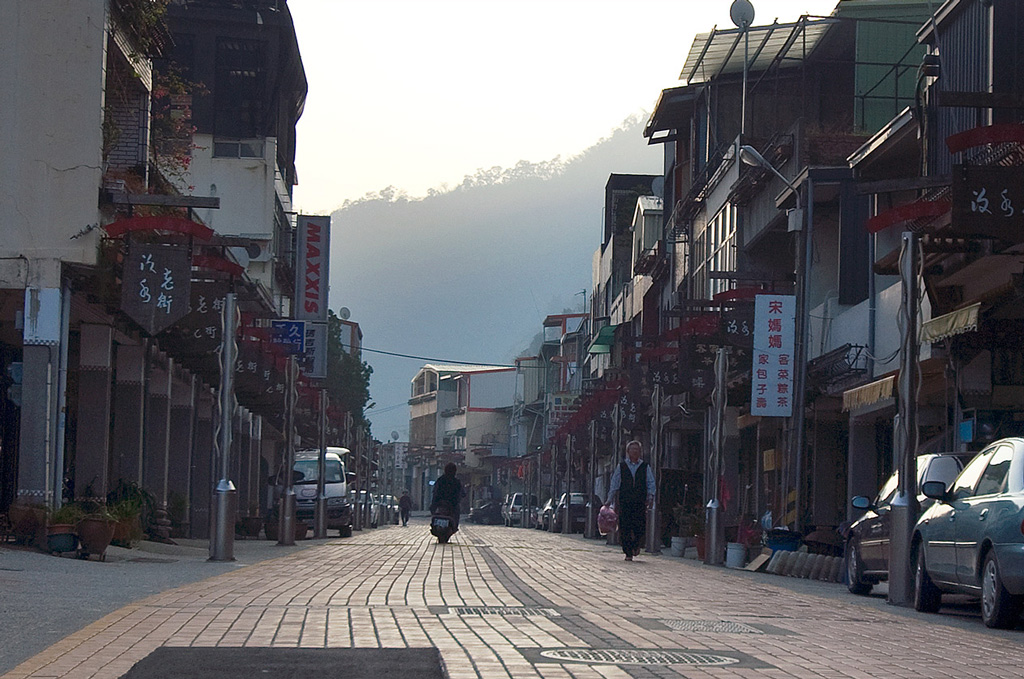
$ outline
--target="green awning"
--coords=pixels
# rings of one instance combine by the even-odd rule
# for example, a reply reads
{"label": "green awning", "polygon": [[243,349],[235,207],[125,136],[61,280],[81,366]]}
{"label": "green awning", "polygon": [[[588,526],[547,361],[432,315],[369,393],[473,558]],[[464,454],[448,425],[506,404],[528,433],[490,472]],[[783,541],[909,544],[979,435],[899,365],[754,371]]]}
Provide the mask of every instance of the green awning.
{"label": "green awning", "polygon": [[957,335],[977,330],[979,311],[982,303],[977,303],[969,306],[937,317],[923,323],[920,329],[919,342],[924,343],[933,343]]}
{"label": "green awning", "polygon": [[606,354],[611,352],[611,348],[614,343],[614,332],[618,325],[606,325],[599,330],[597,335],[588,349],[588,353],[593,354]]}

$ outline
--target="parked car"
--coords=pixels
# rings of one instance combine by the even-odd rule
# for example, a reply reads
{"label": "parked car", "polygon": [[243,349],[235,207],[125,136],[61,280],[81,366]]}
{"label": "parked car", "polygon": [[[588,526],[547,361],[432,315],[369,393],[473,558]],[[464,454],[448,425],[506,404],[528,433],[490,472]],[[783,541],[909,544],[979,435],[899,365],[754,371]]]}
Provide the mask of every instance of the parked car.
{"label": "parked car", "polygon": [[476,524],[491,525],[502,523],[503,519],[503,515],[502,508],[496,500],[486,500],[481,502],[475,507],[470,510],[468,517],[469,521]]}
{"label": "parked car", "polygon": [[926,481],[922,486],[923,494],[937,501],[921,516],[915,527],[910,551],[915,571],[914,606],[919,611],[935,612],[939,609],[943,593],[964,593],[981,597],[981,614],[986,627],[1014,627],[1024,605],[1024,438],[1005,438],[992,443],[971,460],[951,485],[936,481]]}
{"label": "parked car", "polygon": [[550,530],[551,521],[554,513],[554,509],[556,502],[554,499],[548,499],[538,511],[538,520],[534,527],[544,530]]}
{"label": "parked car", "polygon": [[[854,497],[851,502],[853,507],[867,511],[849,527],[845,550],[848,588],[853,594],[867,595],[876,583],[888,580],[890,547],[891,522],[890,511],[892,501],[898,490],[899,472],[895,471],[885,482],[873,500],[863,496]],[[924,454],[917,458],[918,486],[919,490],[925,480],[941,481],[948,484],[953,481],[973,454],[945,453]],[[918,497],[922,512],[935,502],[920,493]]]}
{"label": "parked car", "polygon": [[515,526],[522,525],[524,504],[526,505],[527,510],[537,504],[536,496],[518,492],[510,495],[503,511],[503,518],[506,526]]}
{"label": "parked car", "polygon": [[[572,493],[569,509],[570,522],[570,532],[581,533],[585,530],[587,510],[594,507],[594,512],[602,504],[596,496],[592,496],[591,500],[588,504],[584,493]],[[565,516],[565,506],[566,496],[564,492],[560,497],[554,511],[554,532],[561,532]]]}

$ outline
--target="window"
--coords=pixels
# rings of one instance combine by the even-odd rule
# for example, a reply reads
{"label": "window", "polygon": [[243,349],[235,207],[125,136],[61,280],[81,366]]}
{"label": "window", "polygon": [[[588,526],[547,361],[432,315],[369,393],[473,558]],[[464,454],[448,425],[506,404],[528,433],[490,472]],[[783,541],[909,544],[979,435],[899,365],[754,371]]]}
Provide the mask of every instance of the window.
{"label": "window", "polygon": [[954,499],[961,499],[971,497],[982,473],[985,469],[992,455],[992,449],[982,452],[972,460],[958,477],[954,483],[951,493]]}
{"label": "window", "polygon": [[993,454],[987,467],[982,475],[975,492],[976,496],[997,494],[1005,492],[1008,474],[1014,451],[1013,445],[999,445]]}
{"label": "window", "polygon": [[268,121],[265,109],[265,83],[266,79],[264,45],[261,41],[246,40],[231,38],[219,38],[216,47],[215,82],[214,90],[215,104],[215,116],[214,133],[220,136],[243,138],[264,136],[267,130]]}
{"label": "window", "polygon": [[736,271],[736,208],[729,204],[721,211],[702,229],[695,235],[693,253],[694,294],[701,298],[708,299],[721,292],[731,289],[731,281],[724,279],[712,279],[710,273]]}
{"label": "window", "polygon": [[215,140],[213,148],[213,156],[218,157],[241,158],[264,158],[264,140]]}

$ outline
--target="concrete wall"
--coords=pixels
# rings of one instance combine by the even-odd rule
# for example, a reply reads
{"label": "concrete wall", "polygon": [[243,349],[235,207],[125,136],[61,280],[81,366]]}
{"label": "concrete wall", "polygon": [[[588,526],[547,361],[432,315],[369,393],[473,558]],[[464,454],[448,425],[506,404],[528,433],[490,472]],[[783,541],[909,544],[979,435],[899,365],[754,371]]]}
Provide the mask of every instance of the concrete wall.
{"label": "concrete wall", "polygon": [[[0,17],[0,89],[5,94],[0,123],[0,226],[0,257],[20,256],[95,263],[98,231],[73,240],[71,236],[91,225],[98,225],[97,192],[101,183],[104,69],[107,38],[105,0],[4,0]],[[0,281],[0,287],[24,287],[24,281]]]}
{"label": "concrete wall", "polygon": [[470,400],[468,406],[470,408],[503,408],[512,406],[515,390],[516,374],[514,370],[506,370],[499,372],[489,372],[475,373],[468,375]]}

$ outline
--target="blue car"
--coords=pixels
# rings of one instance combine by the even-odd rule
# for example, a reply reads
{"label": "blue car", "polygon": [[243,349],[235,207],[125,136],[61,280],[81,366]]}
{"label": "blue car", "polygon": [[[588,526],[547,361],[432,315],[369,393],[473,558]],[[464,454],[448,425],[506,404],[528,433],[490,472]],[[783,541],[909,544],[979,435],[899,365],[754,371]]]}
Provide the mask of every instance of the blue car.
{"label": "blue car", "polygon": [[924,495],[937,501],[921,517],[915,526],[912,548],[915,570],[915,608],[920,611],[934,612],[938,610],[943,593],[964,593],[981,597],[981,610],[984,623],[990,627],[1010,628],[1016,625],[1024,604],[1024,438],[1007,438],[992,443],[974,458],[949,486],[939,481],[924,482],[921,489]]}

